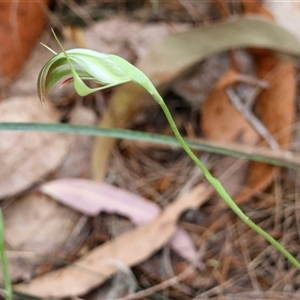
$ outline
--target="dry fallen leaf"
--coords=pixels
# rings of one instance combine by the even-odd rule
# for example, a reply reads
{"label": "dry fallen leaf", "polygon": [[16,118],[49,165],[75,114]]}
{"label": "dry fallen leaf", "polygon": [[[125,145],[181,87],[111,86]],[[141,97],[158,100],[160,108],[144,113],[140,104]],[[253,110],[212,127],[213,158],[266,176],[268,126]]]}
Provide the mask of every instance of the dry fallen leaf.
{"label": "dry fallen leaf", "polygon": [[14,281],[23,279],[24,280],[31,278],[38,266],[43,263],[51,263],[55,264],[55,258],[63,259],[62,253],[68,253],[70,256],[72,248],[65,248],[71,232],[78,222],[80,215],[68,208],[63,206],[51,199],[47,196],[40,193],[31,193],[14,201],[10,206],[6,208],[4,215],[6,249],[8,253],[11,279]]}
{"label": "dry fallen leaf", "polygon": [[[103,183],[94,182],[90,180],[78,179],[61,179],[48,182],[40,186],[40,190],[44,193],[52,197],[62,203],[84,214],[91,216],[97,216],[100,212],[115,213],[124,216],[130,219],[134,224],[139,226],[153,220],[160,213],[161,209],[157,204],[125,190]],[[196,256],[196,251],[193,243],[186,231],[182,229],[178,229],[171,241],[172,248],[180,255],[191,262]]]}
{"label": "dry fallen leaf", "polygon": [[210,139],[225,142],[231,142],[244,143],[252,145],[257,143],[258,139],[258,135],[252,126],[234,106],[229,99],[225,89],[229,85],[233,83],[237,83],[236,77],[233,75],[235,71],[229,70],[221,77],[215,88],[207,97],[203,104],[201,114],[201,127],[206,137]]}
{"label": "dry fallen leaf", "polygon": [[[295,112],[296,86],[296,77],[295,68],[292,62],[288,61],[282,61],[277,58],[271,53],[257,55],[257,71],[259,77],[268,81],[271,87],[262,91],[257,98],[255,108],[256,113],[264,125],[279,144],[280,148],[287,150],[291,140],[292,132],[292,128]],[[247,181],[245,187],[236,198],[237,203],[242,203],[247,200],[250,196],[259,192],[266,188],[271,182],[275,173],[278,168],[267,164],[256,162],[252,162],[248,174]]]}
{"label": "dry fallen leaf", "polygon": [[86,47],[97,51],[119,55],[125,55],[124,59],[130,59],[130,48],[128,43],[130,36],[134,36],[138,35],[143,26],[142,24],[136,21],[132,21],[125,18],[121,18],[119,17],[114,17],[107,20],[98,21],[91,26],[86,29],[83,33],[83,41]]}
{"label": "dry fallen leaf", "polygon": [[65,268],[51,272],[32,280],[31,282],[14,285],[15,290],[41,297],[65,297],[82,295],[101,284],[118,270],[115,266],[104,263],[106,258],[120,260],[129,266],[135,265],[146,259],[165,244],[175,232],[176,228],[176,222],[181,213],[190,208],[196,208],[200,206],[208,199],[212,192],[206,185],[199,185],[187,194],[176,200],[164,209],[160,215],[152,221],[120,236],[115,239],[96,248],[73,264]]}
{"label": "dry fallen leaf", "polygon": [[[39,132],[24,132],[0,131],[0,154],[1,158],[0,167],[0,198],[2,198],[20,193],[29,187],[44,176],[58,167],[67,153],[69,142],[68,137],[58,134]],[[58,121],[59,116],[56,110],[48,104],[42,107],[37,96],[17,97],[8,99],[0,103],[0,122],[47,122],[52,123]]]}
{"label": "dry fallen leaf", "polygon": [[46,24],[46,18],[45,11],[50,1],[48,0],[34,1],[17,1],[9,0],[7,1],[2,1],[0,8],[0,35],[1,45],[0,58],[1,62],[0,67],[2,76],[7,77],[14,78],[22,65],[24,63],[43,32]]}
{"label": "dry fallen leaf", "polygon": [[266,9],[264,5],[258,1],[253,1],[241,0],[240,2],[242,3],[243,7],[243,12],[247,14],[257,14],[261,16],[263,16],[271,20],[275,19],[273,17],[273,16],[268,9]]}
{"label": "dry fallen leaf", "polygon": [[294,63],[290,60],[281,60],[271,53],[268,55],[262,55],[257,57],[257,72],[259,77],[266,80],[270,83],[270,87],[262,91],[259,95],[255,105],[255,111],[270,132],[278,143],[283,149],[288,149],[291,139],[291,127],[294,119],[295,107],[296,85],[296,73]]}
{"label": "dry fallen leaf", "polygon": [[137,225],[140,225],[150,221],[158,214],[160,210],[158,205],[139,196],[127,191],[105,183],[100,183],[89,180],[76,178],[70,179],[65,178],[48,182],[40,186],[40,190],[50,196],[62,203],[84,214],[91,216],[97,216],[100,212],[115,213],[128,217],[131,221]]}

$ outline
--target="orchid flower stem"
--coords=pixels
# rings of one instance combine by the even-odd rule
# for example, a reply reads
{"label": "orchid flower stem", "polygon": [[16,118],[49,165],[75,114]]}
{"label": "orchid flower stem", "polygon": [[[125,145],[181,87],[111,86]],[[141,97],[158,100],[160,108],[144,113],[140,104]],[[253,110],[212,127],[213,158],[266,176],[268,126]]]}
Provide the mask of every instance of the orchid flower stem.
{"label": "orchid flower stem", "polygon": [[279,251],[300,271],[300,264],[295,257],[294,257],[278,242],[266,232],[261,228],[249,219],[235,203],[234,201],[226,191],[222,185],[219,180],[212,176],[212,175],[204,165],[193,152],[189,147],[179,132],[170,112],[163,99],[158,92],[156,93],[152,93],[152,95],[159,104],[165,115],[172,129],[175,136],[180,144],[187,154],[193,161],[201,170],[207,180],[215,190],[230,208],[242,221],[255,231],[262,236],[272,245]]}
{"label": "orchid flower stem", "polygon": [[[300,264],[286,249],[267,233],[249,219],[235,203],[218,180],[214,178],[204,165],[193,152],[187,142],[182,138],[170,113],[164,101],[149,78],[141,71],[125,60],[118,56],[110,54],[106,54],[86,49],[77,49],[65,50],[53,31],[53,33],[62,51],[61,53],[57,54],[46,63],[40,72],[38,79],[38,93],[42,102],[47,98],[47,94],[54,84],[67,77],[72,78],[75,89],[79,95],[84,96],[94,92],[131,81],[141,86],[149,92],[161,107],[179,143],[188,155],[202,171],[206,179],[236,215],[246,224],[255,231],[262,236],[279,251],[300,271]],[[83,81],[89,79],[101,85],[95,88],[89,88]],[[70,132],[75,127],[59,127],[59,131]],[[81,133],[91,134],[91,128],[81,128]],[[125,131],[114,131],[114,134],[122,134],[124,137]],[[47,126],[48,130],[53,130],[53,126]],[[40,129],[45,129],[45,126],[38,125]],[[101,131],[102,135],[109,133]],[[97,135],[101,134],[98,128]],[[152,1],[154,5],[158,1]],[[6,130],[9,124],[5,124]],[[24,131],[24,125],[20,126]],[[93,129],[93,135],[97,132]],[[62,83],[69,82],[68,80]]]}

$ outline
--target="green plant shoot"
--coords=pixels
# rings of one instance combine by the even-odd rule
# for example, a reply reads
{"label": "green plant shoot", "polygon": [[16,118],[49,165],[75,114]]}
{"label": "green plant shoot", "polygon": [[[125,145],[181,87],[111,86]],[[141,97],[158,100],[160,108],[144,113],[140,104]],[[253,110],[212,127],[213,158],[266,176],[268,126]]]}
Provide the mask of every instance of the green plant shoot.
{"label": "green plant shoot", "polygon": [[[62,85],[73,81],[76,92],[80,95],[84,96],[96,91],[132,81],[141,86],[150,93],[160,106],[164,113],[179,143],[188,155],[201,170],[209,183],[232,210],[241,220],[263,237],[278,250],[300,271],[300,264],[283,246],[257,225],[248,218],[235,203],[221,184],[219,180],[212,176],[210,172],[192,151],[180,134],[172,117],[163,99],[158,92],[155,87],[146,75],[127,61],[115,55],[105,54],[90,50],[84,49],[79,49],[65,50],[62,45],[54,34],[62,52],[56,55],[47,62],[40,72],[38,79],[38,93],[42,103],[46,98],[47,94],[52,87],[59,81],[67,77],[67,79],[63,81]],[[89,88],[84,82],[84,80],[91,80],[100,85],[98,88]]]}
{"label": "green plant shoot", "polygon": [[0,208],[0,254],[2,267],[2,271],[4,283],[5,291],[5,299],[8,300],[13,300],[13,295],[11,281],[9,271],[8,262],[5,249],[4,232],[4,224],[2,211]]}

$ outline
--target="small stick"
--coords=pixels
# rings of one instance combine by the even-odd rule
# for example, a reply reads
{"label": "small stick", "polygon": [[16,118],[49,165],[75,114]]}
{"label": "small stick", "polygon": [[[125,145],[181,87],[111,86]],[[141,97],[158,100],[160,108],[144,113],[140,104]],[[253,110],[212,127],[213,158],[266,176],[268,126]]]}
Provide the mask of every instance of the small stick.
{"label": "small stick", "polygon": [[246,105],[244,105],[232,88],[228,88],[227,87],[226,92],[230,100],[237,110],[241,112],[248,121],[249,121],[259,134],[260,136],[264,138],[271,148],[271,149],[276,150],[280,149],[280,148],[277,142],[272,136],[267,129],[263,124],[252,111],[248,109]]}

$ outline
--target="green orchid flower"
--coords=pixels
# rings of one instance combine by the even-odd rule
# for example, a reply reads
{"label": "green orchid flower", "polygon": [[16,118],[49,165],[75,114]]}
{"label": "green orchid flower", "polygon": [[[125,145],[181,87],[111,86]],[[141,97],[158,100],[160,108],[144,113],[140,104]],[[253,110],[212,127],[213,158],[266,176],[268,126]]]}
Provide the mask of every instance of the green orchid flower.
{"label": "green orchid flower", "polygon": [[[78,48],[78,49],[65,50],[57,38],[55,34],[54,35],[62,50],[62,52],[58,54],[46,46],[44,46],[56,55],[46,63],[40,72],[37,86],[38,94],[42,102],[44,102],[48,93],[56,83],[60,81],[64,78],[68,78],[63,81],[61,87],[65,84],[73,81],[75,90],[79,95],[84,96],[97,91],[132,81],[142,86],[151,94],[155,93],[156,90],[152,83],[145,74],[128,62],[117,55],[106,54],[91,50]],[[93,88],[88,87],[83,80],[90,80],[100,85],[99,87]]]}

